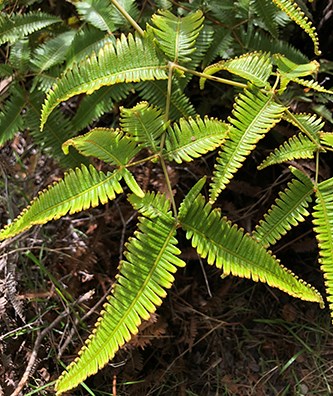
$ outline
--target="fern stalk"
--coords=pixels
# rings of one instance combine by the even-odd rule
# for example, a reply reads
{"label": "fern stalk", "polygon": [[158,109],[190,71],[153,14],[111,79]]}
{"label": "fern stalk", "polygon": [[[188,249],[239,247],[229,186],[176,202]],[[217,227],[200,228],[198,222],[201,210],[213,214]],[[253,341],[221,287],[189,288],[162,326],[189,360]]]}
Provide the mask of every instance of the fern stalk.
{"label": "fern stalk", "polygon": [[117,9],[124,17],[142,37],[144,36],[144,32],[143,30],[125,9],[121,6],[117,0],[111,0],[112,3]]}

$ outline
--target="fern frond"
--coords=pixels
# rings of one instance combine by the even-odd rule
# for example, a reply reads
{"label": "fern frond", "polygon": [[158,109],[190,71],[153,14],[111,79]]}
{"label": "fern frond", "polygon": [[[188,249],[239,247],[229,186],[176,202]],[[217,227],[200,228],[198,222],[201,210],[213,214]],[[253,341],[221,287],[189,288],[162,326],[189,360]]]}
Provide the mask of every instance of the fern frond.
{"label": "fern frond", "polygon": [[16,73],[18,71],[24,74],[31,68],[30,59],[31,61],[31,50],[29,40],[30,39],[25,38],[17,40],[14,44],[13,43],[10,47],[9,64],[16,69]]}
{"label": "fern frond", "polygon": [[39,144],[41,148],[47,151],[49,155],[58,160],[63,167],[75,167],[82,163],[88,163],[85,158],[74,150],[71,150],[68,156],[63,154],[61,147],[64,142],[73,135],[73,128],[71,122],[60,109],[56,109],[50,116],[45,124],[43,133],[39,130],[40,122],[40,114],[44,97],[42,93],[36,90],[29,97],[29,106],[27,106],[27,111],[24,117],[25,126],[33,137],[34,141]]}
{"label": "fern frond", "polygon": [[60,103],[68,99],[73,96],[83,93],[90,94],[103,86],[108,86],[123,82],[134,82],[148,80],[163,79],[167,79],[166,66],[164,61],[157,54],[156,49],[152,41],[146,36],[143,38],[129,34],[127,37],[123,35],[116,41],[115,45],[109,42],[100,50],[97,56],[93,55],[78,64],[74,64],[72,69],[67,70],[48,94],[43,109],[41,119],[41,126],[42,128],[52,110]]}
{"label": "fern frond", "polygon": [[296,178],[289,182],[287,188],[279,193],[279,196],[275,202],[265,215],[263,220],[261,220],[252,235],[254,239],[260,242],[265,247],[267,247],[274,244],[294,226],[305,220],[305,217],[309,215],[307,208],[312,200],[313,188],[314,187],[312,181],[300,171],[295,168],[291,169]]}
{"label": "fern frond", "polygon": [[142,102],[129,109],[121,108],[120,113],[120,124],[123,131],[142,147],[148,147],[154,154],[160,151],[160,137],[167,127],[161,110],[153,106],[151,106],[146,102]]}
{"label": "fern frond", "polygon": [[318,132],[321,131],[325,123],[323,122],[322,118],[310,113],[297,113],[285,112],[283,115],[283,119],[287,121],[296,127],[302,132],[308,136],[311,136],[313,139],[318,140]]}
{"label": "fern frond", "polygon": [[32,63],[34,71],[40,73],[51,68],[52,67],[63,62],[66,58],[66,55],[76,34],[76,33],[73,29],[72,31],[68,31],[58,35],[54,38],[47,41],[35,49],[32,55],[31,63]]}
{"label": "fern frond", "polygon": [[195,46],[196,40],[203,25],[204,18],[201,9],[189,14],[184,17],[177,17],[167,10],[160,10],[159,13],[152,16],[152,21],[157,28],[151,27],[152,30],[157,39],[157,44],[167,56],[171,60],[176,63],[185,63],[191,61],[191,54],[195,52]]}
{"label": "fern frond", "polygon": [[229,125],[217,119],[205,117],[203,120],[198,116],[194,119],[190,118],[186,119],[183,118],[168,128],[165,143],[165,154],[169,161],[176,161],[177,163],[188,162],[202,155],[219,147],[225,139],[229,129]]}
{"label": "fern frond", "polygon": [[121,83],[115,85],[103,87],[91,94],[86,96],[81,100],[78,108],[74,116],[71,120],[74,131],[80,131],[96,120],[98,120],[101,116],[107,112],[111,112],[114,102],[119,102],[123,99],[134,89],[132,84]]}
{"label": "fern frond", "polygon": [[83,60],[90,56],[94,53],[98,53],[101,48],[104,47],[107,42],[115,43],[115,39],[113,35],[107,35],[102,31],[88,25],[81,27],[77,32],[66,55],[66,66],[69,70],[73,63],[78,63]]}
{"label": "fern frond", "polygon": [[277,65],[278,71],[282,76],[288,79],[292,80],[299,77],[303,77],[312,75],[317,73],[319,69],[320,65],[316,60],[306,63],[298,64],[292,61],[286,57],[280,54],[274,54],[273,57],[274,63]]}
{"label": "fern frond", "polygon": [[209,48],[206,52],[205,57],[203,63],[203,67],[205,67],[219,55],[222,59],[224,54],[228,49],[232,47],[233,38],[231,31],[219,25],[218,28],[214,32],[213,40]]}
{"label": "fern frond", "polygon": [[309,61],[308,58],[292,45],[284,41],[276,39],[268,35],[262,31],[254,31],[253,33],[246,31],[242,33],[242,41],[246,49],[250,51],[256,50],[257,51],[269,52],[272,54],[279,53],[284,55],[288,58],[299,64],[305,63]]}
{"label": "fern frond", "polygon": [[98,171],[92,166],[87,167],[83,165],[81,168],[77,168],[68,172],[61,181],[55,183],[45,190],[41,192],[19,216],[15,220],[0,231],[0,240],[7,239],[12,237],[30,228],[34,225],[40,225],[60,218],[68,213],[73,214],[89,208],[98,206],[100,203],[105,204],[109,200],[113,200],[115,196],[123,191],[119,182],[121,178],[121,174],[119,170],[112,172],[105,173]]}
{"label": "fern frond", "polygon": [[64,153],[67,154],[70,146],[75,147],[82,155],[95,157],[105,162],[121,167],[126,166],[140,150],[135,142],[127,137],[119,130],[104,128],[96,128],[83,135],[72,138],[66,141],[62,146]]}
{"label": "fern frond", "polygon": [[62,22],[59,18],[49,14],[41,12],[30,12],[22,14],[0,14],[0,45],[8,42],[12,43],[34,32],[42,29],[55,23]]}
{"label": "fern frond", "polygon": [[287,14],[291,20],[292,20],[304,30],[309,36],[312,40],[314,45],[314,51],[316,55],[320,55],[322,53],[319,49],[319,42],[317,33],[311,22],[294,0],[272,0],[276,5],[279,8]]}
{"label": "fern frond", "polygon": [[324,275],[328,301],[332,318],[333,316],[333,241],[333,213],[332,209],[333,203],[333,177],[318,184],[316,191],[316,204],[314,207],[313,218],[314,230],[317,235],[317,239],[319,247],[319,253],[320,257],[319,262],[321,266],[321,269]]}
{"label": "fern frond", "polygon": [[242,278],[246,278],[266,283],[271,287],[275,287],[295,297],[314,302],[323,303],[321,295],[312,287],[303,281],[298,279],[298,277],[281,265],[279,261],[273,256],[260,244],[242,230],[225,219],[221,217],[220,210],[212,208],[210,204],[206,202],[202,195],[199,195],[188,209],[185,215],[181,220],[181,226],[186,232],[187,239],[191,239],[191,243],[201,257],[207,259],[207,263],[223,270],[223,277],[231,274]]}
{"label": "fern frond", "polygon": [[181,251],[176,247],[177,241],[175,237],[176,223],[170,214],[165,213],[152,221],[147,218],[140,218],[139,229],[126,245],[125,259],[120,263],[119,274],[111,296],[106,303],[94,330],[79,353],[79,357],[68,366],[68,372],[63,372],[56,385],[58,395],[78,385],[88,376],[95,373],[113,358],[118,349],[131,339],[131,335],[138,333],[138,327],[142,320],[147,320],[150,316],[162,302],[166,295],[166,289],[170,288],[174,280],[173,274],[177,271],[177,267],[182,267],[186,264],[177,257]]}
{"label": "fern frond", "polygon": [[293,160],[298,159],[309,159],[314,157],[314,152],[318,149],[318,145],[311,140],[306,136],[301,133],[293,136],[273,151],[257,168],[261,170],[271,165]]}
{"label": "fern frond", "polygon": [[320,142],[325,145],[330,147],[333,148],[333,132],[322,132],[319,134],[320,138]]}
{"label": "fern frond", "polygon": [[151,192],[149,191],[145,193],[144,197],[141,198],[133,194],[128,197],[129,202],[131,203],[134,209],[140,212],[143,216],[148,218],[152,220],[159,217],[163,217],[169,212],[171,204],[170,200],[167,198],[166,194]]}
{"label": "fern frond", "polygon": [[106,0],[85,0],[73,3],[76,7],[81,19],[87,22],[96,28],[101,30],[110,33],[114,32],[116,28],[111,16],[114,9],[110,1]]}
{"label": "fern frond", "polygon": [[331,90],[326,89],[320,85],[317,81],[313,80],[307,80],[299,78],[295,78],[291,81],[293,81],[305,87],[313,90],[318,92],[330,94],[332,95],[333,93],[333,91]]}
{"label": "fern frond", "polygon": [[2,111],[0,111],[0,147],[9,140],[13,138],[16,133],[23,130],[24,126],[22,115],[22,112],[26,104],[25,92],[17,85],[14,85],[10,90],[10,95],[3,107]]}
{"label": "fern frond", "polygon": [[[169,119],[176,120],[182,117],[194,116],[196,112],[192,104],[181,88],[180,83],[174,76],[172,82],[172,89],[170,98],[170,102]],[[165,111],[165,107],[167,94],[167,81],[147,81],[137,84],[136,87],[141,98],[158,107]]]}
{"label": "fern frond", "polygon": [[255,147],[257,142],[271,129],[280,121],[285,108],[281,105],[276,103],[273,96],[269,94],[264,94],[254,87],[250,87],[246,89],[236,99],[233,111],[229,121],[232,125],[227,138],[218,156],[212,181],[210,188],[210,201],[214,203],[222,189],[224,189],[249,154]]}
{"label": "fern frond", "polygon": [[[267,83],[272,71],[272,66],[269,54],[267,53],[253,52],[255,53],[251,53],[245,54],[237,58],[219,62],[215,64],[209,66],[204,69],[203,73],[210,75],[214,74],[219,71],[225,70],[231,73],[239,76],[249,81],[255,85],[259,87],[264,87]],[[206,78],[200,78],[200,88],[203,89]]]}
{"label": "fern frond", "polygon": [[195,184],[186,195],[182,202],[181,202],[178,213],[178,218],[180,222],[181,223],[186,216],[188,211],[190,210],[194,201],[196,200],[200,193],[203,187],[206,182],[206,176],[204,176],[195,183]]}
{"label": "fern frond", "polygon": [[259,18],[260,22],[264,24],[264,26],[270,33],[274,38],[278,38],[278,25],[276,21],[276,18],[277,10],[271,0],[256,0],[252,2],[254,8]]}

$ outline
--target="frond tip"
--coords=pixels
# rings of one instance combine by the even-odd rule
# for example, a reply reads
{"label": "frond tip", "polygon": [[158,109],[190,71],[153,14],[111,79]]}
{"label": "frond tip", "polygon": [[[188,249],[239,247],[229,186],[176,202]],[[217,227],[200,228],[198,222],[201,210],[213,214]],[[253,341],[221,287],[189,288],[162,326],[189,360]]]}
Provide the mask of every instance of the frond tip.
{"label": "frond tip", "polygon": [[0,231],[0,240],[8,239],[30,228],[34,225],[39,225],[44,224],[51,220],[56,220],[68,213],[73,214],[89,208],[98,206],[100,203],[104,204],[109,200],[114,199],[116,195],[123,191],[119,181],[122,177],[121,173],[117,170],[112,173],[105,173],[98,171],[91,165],[88,169],[84,164],[81,168],[77,168],[68,172],[60,182],[55,183],[45,190],[40,192],[27,208],[23,210],[19,216],[10,224]]}

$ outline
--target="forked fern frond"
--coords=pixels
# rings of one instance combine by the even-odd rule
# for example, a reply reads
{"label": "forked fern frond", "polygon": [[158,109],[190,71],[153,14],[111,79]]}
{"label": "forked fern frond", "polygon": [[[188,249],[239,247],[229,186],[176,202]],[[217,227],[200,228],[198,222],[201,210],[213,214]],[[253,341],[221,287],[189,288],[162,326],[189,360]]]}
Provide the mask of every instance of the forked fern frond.
{"label": "forked fern frond", "polygon": [[280,192],[278,197],[275,202],[265,215],[263,220],[261,220],[252,235],[254,239],[258,240],[264,247],[267,247],[274,244],[294,226],[305,220],[305,217],[309,215],[307,208],[312,200],[313,188],[314,187],[312,181],[300,171],[295,168],[291,168],[292,172],[297,177],[290,182],[285,190]]}
{"label": "forked fern frond", "polygon": [[157,39],[157,44],[167,56],[171,60],[176,63],[186,63],[191,61],[191,54],[195,52],[195,43],[200,31],[202,28],[204,19],[202,11],[198,10],[183,17],[177,17],[167,10],[160,10],[159,13],[152,16],[152,21],[157,28],[150,27]]}
{"label": "forked fern frond", "polygon": [[9,42],[13,43],[19,39],[24,37],[34,32],[42,29],[55,23],[61,22],[61,19],[53,15],[41,12],[28,12],[30,13],[18,14],[0,14],[0,45]]}
{"label": "forked fern frond", "polygon": [[98,206],[101,202],[103,204],[115,198],[115,196],[123,191],[119,182],[122,176],[120,171],[116,170],[112,173],[105,173],[98,171],[92,166],[87,167],[83,165],[81,168],[77,168],[68,172],[61,181],[55,183],[45,190],[41,192],[19,216],[15,220],[0,231],[0,240],[6,239],[14,236],[30,228],[34,225],[39,225],[44,224],[51,220],[58,219],[68,213],[73,214],[89,208]]}
{"label": "forked fern frond", "polygon": [[[268,53],[253,52],[255,53],[251,53],[245,54],[237,58],[219,62],[209,66],[204,69],[203,73],[210,75],[214,74],[219,71],[224,70],[241,77],[259,87],[263,87],[267,85],[268,78],[270,77],[272,70],[272,64]],[[203,89],[206,78],[200,78],[200,88]]]}
{"label": "forked fern frond", "polygon": [[143,38],[129,34],[127,38],[124,34],[116,41],[115,45],[109,42],[98,52],[98,55],[93,55],[78,64],[74,64],[72,69],[67,70],[61,77],[53,88],[48,94],[43,109],[41,119],[41,126],[42,128],[52,110],[60,103],[68,99],[73,96],[83,93],[90,94],[103,86],[108,86],[123,82],[133,82],[160,79],[167,79],[166,66],[165,61],[158,56],[155,45],[146,34]]}
{"label": "forked fern frond", "polygon": [[260,244],[242,230],[225,219],[221,217],[221,212],[217,209],[213,209],[211,205],[205,201],[202,195],[199,195],[181,218],[180,221],[182,227],[186,232],[187,239],[191,239],[191,243],[201,257],[207,259],[208,264],[215,266],[223,271],[223,277],[228,276],[230,274],[243,278],[253,279],[253,281],[267,283],[270,287],[275,287],[293,296],[304,300],[316,302],[323,304],[322,298],[319,292],[288,270]]}
{"label": "forked fern frond", "polygon": [[272,0],[276,5],[278,7],[286,13],[289,17],[292,20],[302,28],[309,36],[312,40],[314,45],[314,51],[316,55],[320,55],[322,53],[319,49],[319,42],[317,33],[311,22],[294,0]]}
{"label": "forked fern frond", "polygon": [[161,110],[155,107],[150,105],[146,102],[142,102],[131,108],[127,109],[125,108],[121,108],[120,113],[120,124],[123,131],[141,146],[149,148],[153,153],[157,153],[160,149],[160,137],[165,130],[168,124],[166,123]]}
{"label": "forked fern frond", "polygon": [[332,318],[333,316],[333,241],[333,213],[332,209],[333,205],[333,177],[318,184],[316,191],[316,205],[314,206],[313,219],[314,229],[317,235],[317,242],[318,240],[320,258],[319,261],[325,280],[327,295]]}
{"label": "forked fern frond", "polygon": [[[176,247],[177,242],[175,235],[177,225],[170,213],[164,213],[153,220],[146,218],[139,218],[139,229],[126,245],[125,259],[120,263],[119,274],[112,293],[104,307],[95,329],[79,353],[79,357],[68,366],[68,372],[63,373],[56,384],[57,393],[58,395],[76,386],[83,381],[86,377],[95,373],[105,365],[126,342],[130,340],[131,336],[138,332],[138,327],[142,320],[147,320],[166,296],[166,289],[170,288],[175,280],[173,274],[177,271],[177,267],[183,267],[186,263],[177,257],[181,251]],[[163,203],[157,207],[163,210]]]}
{"label": "forked fern frond", "polygon": [[136,143],[128,137],[123,134],[119,129],[105,128],[95,128],[87,133],[67,140],[62,146],[63,151],[68,155],[69,146],[75,147],[82,155],[95,157],[105,162],[121,167],[128,165],[128,164],[140,150]]}
{"label": "forked fern frond", "polygon": [[299,135],[294,135],[273,151],[257,168],[261,170],[271,165],[293,160],[298,159],[309,159],[314,157],[314,152],[318,149],[318,145],[311,140],[306,136],[301,133],[297,134]]}
{"label": "forked fern frond", "polygon": [[275,102],[274,97],[270,94],[265,94],[261,92],[256,88],[250,86],[236,98],[232,115],[228,120],[232,125],[227,138],[218,156],[212,181],[210,188],[210,201],[214,203],[222,189],[224,189],[246,158],[255,147],[258,141],[281,120],[285,107]]}
{"label": "forked fern frond", "polygon": [[168,128],[165,143],[165,154],[169,161],[176,161],[177,163],[188,162],[206,153],[215,149],[221,145],[225,139],[230,126],[222,121],[212,118],[205,117],[204,120],[198,116],[195,118],[181,119]]}
{"label": "forked fern frond", "polygon": [[0,147],[14,136],[14,134],[18,132],[23,130],[24,124],[22,116],[22,112],[24,108],[26,103],[25,93],[17,84],[10,89],[10,96],[4,104],[2,111],[0,111]]}

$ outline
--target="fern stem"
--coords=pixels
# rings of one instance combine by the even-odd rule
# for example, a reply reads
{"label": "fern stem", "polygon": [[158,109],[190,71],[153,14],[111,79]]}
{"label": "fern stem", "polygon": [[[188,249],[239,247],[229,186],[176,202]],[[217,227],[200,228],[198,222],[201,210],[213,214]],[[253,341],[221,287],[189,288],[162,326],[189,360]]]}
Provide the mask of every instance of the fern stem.
{"label": "fern stem", "polygon": [[[165,178],[167,188],[169,192],[171,204],[173,209],[174,216],[177,218],[177,209],[176,204],[173,197],[172,188],[165,161],[163,157],[162,152],[164,147],[166,136],[166,129],[161,137],[160,151],[159,154],[161,164]],[[169,116],[171,99],[172,85],[172,79],[173,71],[176,64],[170,61],[168,65],[169,67],[168,80],[167,89],[166,106],[164,118],[166,124],[169,120]]]}
{"label": "fern stem", "polygon": [[248,84],[245,84],[226,79],[217,77],[212,75],[210,75],[192,70],[172,62],[168,63],[170,64],[175,68],[182,71],[187,72],[196,76],[205,78],[206,79],[225,84],[241,88],[246,88]]}
{"label": "fern stem", "polygon": [[314,184],[316,189],[317,189],[318,183],[319,167],[319,156],[320,154],[318,150],[316,153],[316,161],[315,176],[315,180]]}
{"label": "fern stem", "polygon": [[137,23],[128,13],[118,2],[117,0],[111,0],[112,3],[123,16],[132,26],[142,37],[144,36],[144,32],[143,30]]}

